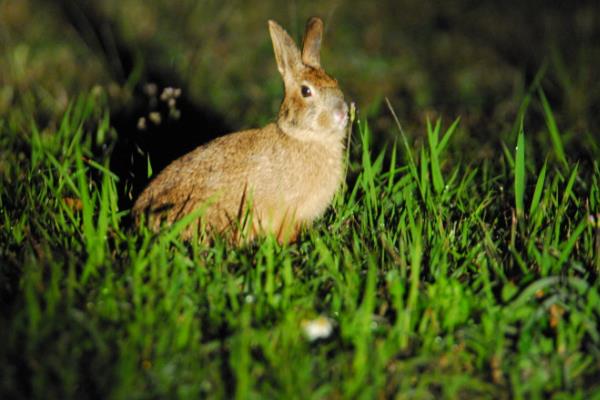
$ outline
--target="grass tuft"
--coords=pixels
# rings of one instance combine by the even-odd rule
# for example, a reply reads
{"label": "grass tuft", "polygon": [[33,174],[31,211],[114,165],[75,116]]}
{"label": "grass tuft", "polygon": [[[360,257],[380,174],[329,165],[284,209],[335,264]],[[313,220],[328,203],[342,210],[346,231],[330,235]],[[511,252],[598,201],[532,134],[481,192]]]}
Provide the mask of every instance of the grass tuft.
{"label": "grass tuft", "polygon": [[[597,161],[572,163],[560,141],[534,145],[545,161],[540,166],[532,156],[533,138],[525,134],[527,118],[520,116],[516,149],[488,159],[471,159],[464,151],[466,134],[455,120],[447,129],[440,120],[426,126],[426,144],[412,144],[387,103],[400,131],[392,145],[375,151],[373,135],[366,120],[358,120],[354,132],[356,145],[350,150],[347,187],[336,196],[332,209],[294,244],[282,247],[271,237],[237,249],[217,239],[213,245],[181,242],[178,235],[197,215],[190,216],[157,234],[123,224],[129,210],[118,209],[117,177],[108,169],[109,154],[91,151],[99,137],[109,146],[113,139],[104,101],[91,95],[73,101],[55,129],[40,131],[33,122],[25,130],[0,122],[0,139],[8,152],[0,172],[0,326],[0,390],[3,398],[128,397],[142,392],[144,397],[287,398],[377,398],[403,394],[413,397],[593,397],[600,390],[596,378],[600,372],[600,286],[598,280],[600,245],[600,169]],[[309,339],[304,327],[315,323],[330,324],[322,337]],[[501,138],[511,144],[512,131]],[[545,107],[547,122],[552,109]]]}

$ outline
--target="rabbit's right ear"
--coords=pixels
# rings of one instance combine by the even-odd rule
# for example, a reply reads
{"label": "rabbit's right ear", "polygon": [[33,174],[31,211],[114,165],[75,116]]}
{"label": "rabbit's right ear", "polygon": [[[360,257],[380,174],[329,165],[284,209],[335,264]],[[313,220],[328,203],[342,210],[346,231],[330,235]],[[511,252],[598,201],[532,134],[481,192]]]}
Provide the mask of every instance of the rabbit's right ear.
{"label": "rabbit's right ear", "polygon": [[323,29],[323,23],[321,19],[317,17],[313,17],[308,20],[306,27],[303,43],[302,54],[302,60],[304,64],[317,68],[320,68],[320,52]]}
{"label": "rabbit's right ear", "polygon": [[294,41],[280,25],[269,19],[269,30],[273,45],[276,60],[279,71],[284,78],[295,71],[296,67],[301,64],[301,57],[300,52]]}

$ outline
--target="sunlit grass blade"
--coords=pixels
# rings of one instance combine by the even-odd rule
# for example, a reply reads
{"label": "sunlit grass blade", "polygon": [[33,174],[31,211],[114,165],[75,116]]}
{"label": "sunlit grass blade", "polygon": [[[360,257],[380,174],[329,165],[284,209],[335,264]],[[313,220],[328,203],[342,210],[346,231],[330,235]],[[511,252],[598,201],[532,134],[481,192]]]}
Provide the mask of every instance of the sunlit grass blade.
{"label": "sunlit grass blade", "polygon": [[408,167],[415,182],[419,182],[419,174],[417,170],[417,166],[413,155],[413,151],[408,142],[408,140],[400,122],[388,98],[386,98],[386,102],[388,109],[392,115],[397,128],[401,136],[404,149],[404,154],[407,159]]}
{"label": "sunlit grass blade", "polygon": [[577,178],[579,169],[579,164],[575,164],[575,166],[572,170],[564,190],[561,202],[561,207],[565,207],[570,198],[577,201],[573,191],[573,188]]}
{"label": "sunlit grass blade", "polygon": [[394,142],[392,147],[390,160],[390,164],[388,173],[388,177],[387,192],[390,193],[392,192],[395,180],[395,176],[397,172],[397,164],[396,160],[397,154],[397,144],[398,143]]}
{"label": "sunlit grass blade", "polygon": [[430,152],[430,156],[431,166],[433,185],[436,193],[441,193],[444,187],[444,182],[441,171],[439,161],[438,155],[439,153],[438,148],[438,144],[439,134],[441,127],[441,120],[438,119],[434,128],[432,128],[430,121],[427,121],[427,132],[429,144]]}
{"label": "sunlit grass blade", "polygon": [[82,276],[82,282],[86,283],[91,274],[95,273],[95,268],[99,262],[98,255],[96,228],[94,224],[94,202],[89,189],[89,183],[87,175],[87,169],[84,164],[83,159],[83,155],[79,147],[75,148],[75,164],[77,168],[77,178],[78,190],[80,197],[83,222],[82,229],[82,239],[87,250],[87,259]]}
{"label": "sunlit grass blade", "polygon": [[546,171],[547,167],[547,162],[545,162],[539,174],[532,199],[529,212],[530,216],[533,216],[537,211],[543,190],[545,182]]}
{"label": "sunlit grass blade", "polygon": [[461,119],[460,117],[457,117],[448,129],[440,141],[437,147],[438,156],[444,149],[445,149],[450,139],[456,131]]}
{"label": "sunlit grass blade", "polygon": [[563,249],[560,254],[557,264],[557,269],[560,269],[567,260],[569,256],[570,256],[577,241],[580,236],[584,231],[587,226],[588,221],[584,219],[577,226],[574,231],[570,234],[569,238],[566,242]]}
{"label": "sunlit grass blade", "polygon": [[425,147],[421,147],[419,162],[420,166],[420,185],[423,201],[427,202],[428,196],[430,192],[430,171],[429,167],[430,161]]}
{"label": "sunlit grass blade", "polygon": [[151,162],[149,153],[147,156],[147,178],[151,178],[153,175],[153,171]]}
{"label": "sunlit grass blade", "polygon": [[375,206],[376,202],[376,192],[374,188],[375,165],[374,167],[371,157],[370,146],[371,134],[369,128],[365,121],[361,130],[361,137],[362,161],[363,171],[361,175],[362,181],[364,184],[364,189],[369,197],[371,207]]}
{"label": "sunlit grass blade", "polygon": [[524,208],[524,201],[526,180],[525,169],[525,137],[522,122],[517,140],[517,144],[515,152],[514,182],[515,198],[515,202],[517,217],[521,218],[523,216]]}

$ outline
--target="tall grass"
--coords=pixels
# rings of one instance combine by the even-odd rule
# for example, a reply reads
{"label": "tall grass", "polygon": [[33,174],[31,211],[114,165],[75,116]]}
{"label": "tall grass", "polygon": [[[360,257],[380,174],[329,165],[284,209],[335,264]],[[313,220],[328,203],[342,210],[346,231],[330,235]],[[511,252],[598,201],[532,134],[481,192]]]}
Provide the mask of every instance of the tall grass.
{"label": "tall grass", "polygon": [[[540,92],[551,147],[536,149],[548,155],[541,166],[530,156],[532,147],[525,122],[499,158],[472,162],[453,139],[460,126],[458,119],[448,126],[440,120],[426,125],[424,146],[413,146],[398,124],[400,144],[375,152],[369,124],[361,118],[355,126],[348,187],[337,195],[332,210],[294,244],[282,247],[271,237],[236,250],[219,241],[210,246],[178,240],[179,224],[156,234],[124,224],[125,211],[118,208],[117,178],[109,169],[107,156],[92,152],[94,140],[112,141],[112,134],[104,103],[86,95],[72,103],[57,130],[41,132],[33,125],[23,128],[0,123],[2,147],[7,151],[0,174],[0,271],[2,303],[0,338],[0,386],[3,398],[114,397],[308,398],[441,397],[590,397],[598,394],[600,292],[598,286],[600,174],[597,160],[584,167],[569,158],[547,101]],[[331,335],[312,341],[303,329],[315,320],[331,324]]]}

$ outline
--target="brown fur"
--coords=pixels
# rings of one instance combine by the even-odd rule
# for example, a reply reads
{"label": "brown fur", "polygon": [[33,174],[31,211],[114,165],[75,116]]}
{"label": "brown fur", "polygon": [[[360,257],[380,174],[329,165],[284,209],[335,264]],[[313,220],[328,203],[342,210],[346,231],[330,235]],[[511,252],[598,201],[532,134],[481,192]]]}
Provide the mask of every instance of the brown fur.
{"label": "brown fur", "polygon": [[[171,224],[200,208],[201,216],[184,231],[183,236],[189,240],[202,225],[209,234],[220,233],[237,242],[252,239],[261,234],[274,234],[280,242],[293,240],[301,226],[308,225],[325,212],[343,179],[343,141],[347,119],[347,108],[336,82],[320,68],[318,55],[322,32],[322,21],[313,17],[307,24],[302,55],[287,33],[273,21],[268,21],[277,63],[285,85],[285,97],[282,103],[277,121],[259,129],[248,130],[226,135],[196,149],[173,162],[154,179],[135,202],[133,212],[139,222],[145,214],[152,229],[157,230],[162,223]],[[305,99],[300,92],[303,85],[310,87],[313,95]]]}

